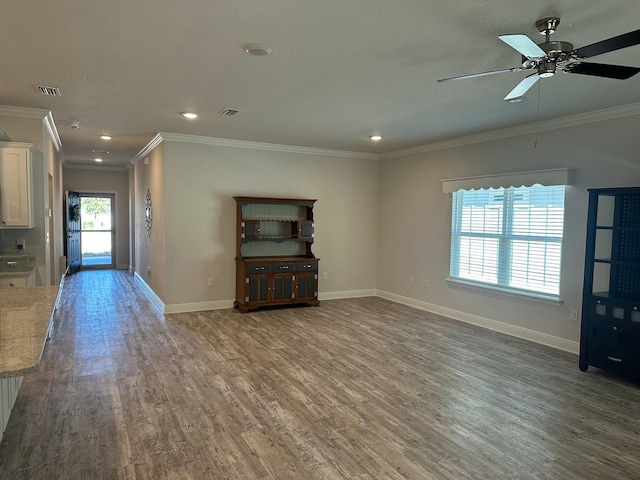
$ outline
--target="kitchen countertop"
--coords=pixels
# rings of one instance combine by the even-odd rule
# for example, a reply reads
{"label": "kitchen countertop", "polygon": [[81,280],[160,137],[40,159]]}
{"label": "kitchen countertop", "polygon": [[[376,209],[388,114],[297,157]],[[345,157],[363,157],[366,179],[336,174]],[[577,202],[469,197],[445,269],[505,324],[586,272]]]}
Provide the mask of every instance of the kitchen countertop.
{"label": "kitchen countertop", "polygon": [[62,286],[0,289],[0,378],[21,376],[36,371],[43,353],[53,319],[53,314]]}

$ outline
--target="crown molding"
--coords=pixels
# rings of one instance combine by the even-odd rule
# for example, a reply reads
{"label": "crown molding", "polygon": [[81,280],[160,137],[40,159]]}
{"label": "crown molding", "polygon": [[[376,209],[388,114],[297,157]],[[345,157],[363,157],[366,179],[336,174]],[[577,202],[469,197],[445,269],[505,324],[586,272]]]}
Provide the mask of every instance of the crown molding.
{"label": "crown molding", "polygon": [[285,153],[290,153],[348,158],[353,158],[373,160],[380,160],[380,154],[362,152],[325,149],[310,147],[266,143],[250,141],[227,139],[222,138],[160,132],[159,134],[164,140],[171,141],[237,148],[250,149],[266,151],[273,151]]}
{"label": "crown molding", "polygon": [[640,115],[640,102],[626,105],[558,118],[545,121],[476,134],[464,136],[414,147],[387,152],[380,155],[380,159],[389,159],[447,149],[496,140],[545,131],[554,130],[630,116]]}
{"label": "crown molding", "polygon": [[164,141],[163,134],[159,133],[158,132],[152,140],[131,159],[130,163],[134,165],[136,164],[146,156],[154,149],[160,144]]}
{"label": "crown molding", "polygon": [[160,132],[129,162],[135,164],[141,160],[163,141],[169,141],[227,147],[312,155],[373,160],[384,160],[487,142],[545,131],[554,130],[630,116],[640,115],[640,102],[626,105],[615,107],[538,122],[444,140],[409,148],[391,151],[379,154],[375,153],[326,149],[310,147],[276,144],[183,134]]}
{"label": "crown molding", "polygon": [[56,151],[61,152],[62,150],[62,145],[57,128],[53,119],[52,113],[49,110],[43,119],[43,124],[46,130],[49,134],[54,144]]}
{"label": "crown molding", "polygon": [[39,109],[24,107],[8,106],[4,105],[0,105],[0,115],[5,115],[26,118],[36,118],[42,120],[50,113],[49,110]]}
{"label": "crown molding", "polygon": [[5,141],[0,141],[0,147],[4,147],[21,148],[38,150],[34,143],[25,142]]}

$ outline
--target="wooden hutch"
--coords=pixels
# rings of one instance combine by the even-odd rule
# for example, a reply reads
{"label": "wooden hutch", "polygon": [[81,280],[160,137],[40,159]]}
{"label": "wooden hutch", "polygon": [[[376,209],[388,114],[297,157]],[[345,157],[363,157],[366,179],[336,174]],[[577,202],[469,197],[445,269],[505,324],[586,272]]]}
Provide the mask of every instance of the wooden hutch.
{"label": "wooden hutch", "polygon": [[236,298],[234,305],[244,313],[260,307],[277,305],[306,304],[318,306],[318,262],[311,250],[314,239],[313,207],[316,200],[251,197],[234,197],[237,203],[236,238]]}

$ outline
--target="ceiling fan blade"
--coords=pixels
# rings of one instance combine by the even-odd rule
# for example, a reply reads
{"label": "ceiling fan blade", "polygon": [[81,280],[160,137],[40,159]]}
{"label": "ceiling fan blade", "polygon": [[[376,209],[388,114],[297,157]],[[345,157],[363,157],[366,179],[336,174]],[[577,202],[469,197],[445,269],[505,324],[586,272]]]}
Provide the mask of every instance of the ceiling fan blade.
{"label": "ceiling fan blade", "polygon": [[506,73],[520,71],[525,70],[525,67],[515,67],[511,68],[504,69],[491,71],[476,73],[465,75],[446,78],[437,80],[438,83],[454,80],[466,79],[479,77],[493,75],[502,73]]}
{"label": "ceiling fan blade", "polygon": [[539,47],[535,42],[525,35],[519,34],[513,35],[500,35],[498,38],[516,50],[529,59],[536,58],[546,57],[546,52]]}
{"label": "ceiling fan blade", "polygon": [[640,68],[616,65],[583,62],[569,65],[563,70],[572,73],[603,77],[624,80],[640,72]]}
{"label": "ceiling fan blade", "polygon": [[522,80],[503,100],[510,100],[515,98],[522,97],[539,79],[538,73],[533,73]]}
{"label": "ceiling fan blade", "polygon": [[636,45],[640,44],[640,30],[636,30],[631,32],[610,38],[590,45],[584,46],[573,51],[571,55],[581,58],[587,58]]}

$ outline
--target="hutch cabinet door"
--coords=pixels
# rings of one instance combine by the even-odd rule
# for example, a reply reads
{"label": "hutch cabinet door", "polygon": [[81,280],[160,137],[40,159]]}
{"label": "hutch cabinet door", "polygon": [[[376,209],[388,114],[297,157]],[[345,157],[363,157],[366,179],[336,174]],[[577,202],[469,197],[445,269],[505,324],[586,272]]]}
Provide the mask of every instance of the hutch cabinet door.
{"label": "hutch cabinet door", "polygon": [[245,301],[253,303],[265,303],[269,302],[269,275],[249,275],[246,279]]}
{"label": "hutch cabinet door", "polygon": [[298,221],[298,239],[303,240],[312,240],[314,236],[314,225],[313,221]]}
{"label": "hutch cabinet door", "polygon": [[294,275],[292,274],[273,274],[273,296],[272,300],[275,302],[284,301],[289,301],[293,298],[295,298],[293,285]]}
{"label": "hutch cabinet door", "polygon": [[297,294],[298,298],[315,298],[317,294],[317,274],[313,272],[307,273],[297,273]]}
{"label": "hutch cabinet door", "polygon": [[260,238],[260,220],[245,220],[241,222],[241,238],[245,240],[258,239]]}

